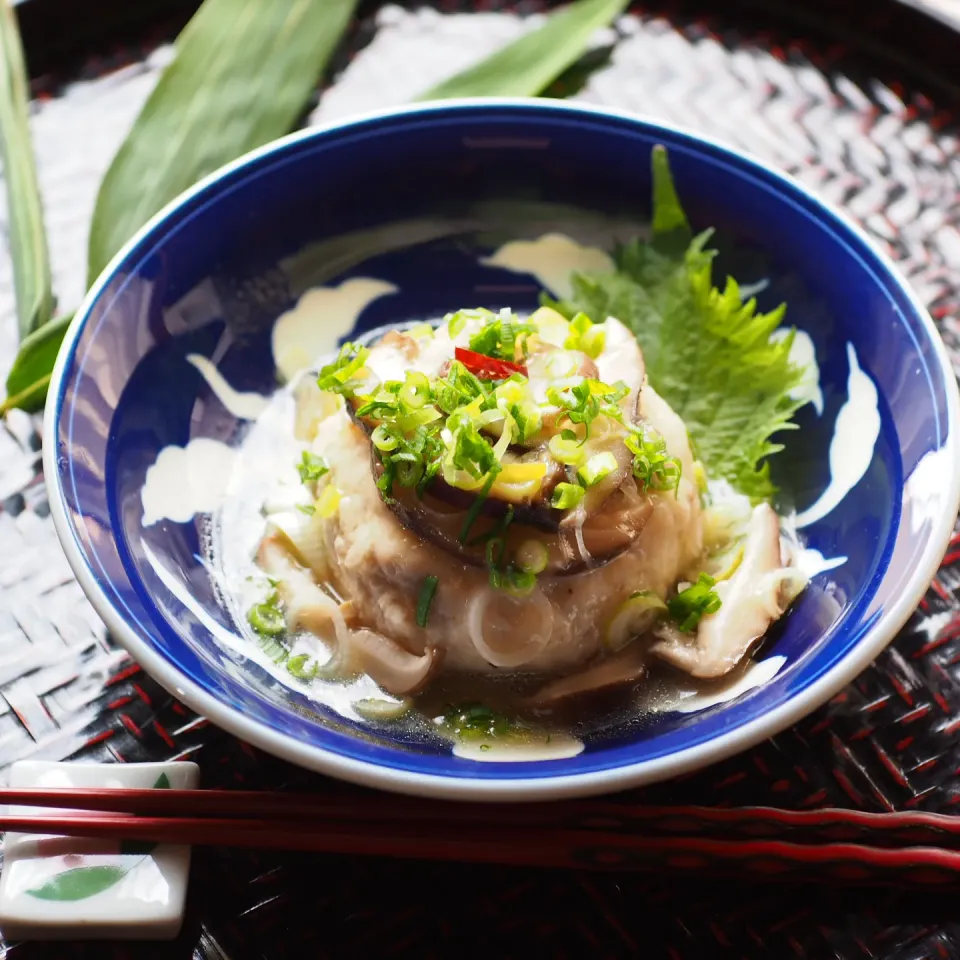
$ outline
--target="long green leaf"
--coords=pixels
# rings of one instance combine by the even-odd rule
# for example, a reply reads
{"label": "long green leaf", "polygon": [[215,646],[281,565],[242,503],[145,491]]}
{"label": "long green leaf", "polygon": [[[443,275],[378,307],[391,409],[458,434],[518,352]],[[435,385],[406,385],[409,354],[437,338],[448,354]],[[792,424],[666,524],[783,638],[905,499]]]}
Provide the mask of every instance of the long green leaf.
{"label": "long green leaf", "polygon": [[27,84],[23,52],[15,17],[8,0],[0,0],[0,132],[0,152],[8,201],[10,241],[19,328],[21,338],[38,329],[51,318],[54,307],[50,267],[28,118]]}
{"label": "long green leaf", "polygon": [[611,22],[627,6],[627,0],[578,0],[566,8],[551,15],[542,27],[525,35],[480,63],[454,76],[423,95],[423,100],[489,96],[537,96],[584,54],[594,33]]}
{"label": "long green leaf", "polygon": [[32,412],[42,408],[59,348],[73,315],[57,318],[27,336],[22,342],[6,382],[7,397],[0,405],[0,414],[4,414],[11,409],[17,408]]}
{"label": "long green leaf", "polygon": [[304,110],[327,63],[353,16],[358,0],[206,0],[177,40],[176,58],[165,71],[111,165],[100,188],[92,223],[88,261],[88,282],[92,283],[116,252],[158,210],[205,175],[250,150],[290,131]]}

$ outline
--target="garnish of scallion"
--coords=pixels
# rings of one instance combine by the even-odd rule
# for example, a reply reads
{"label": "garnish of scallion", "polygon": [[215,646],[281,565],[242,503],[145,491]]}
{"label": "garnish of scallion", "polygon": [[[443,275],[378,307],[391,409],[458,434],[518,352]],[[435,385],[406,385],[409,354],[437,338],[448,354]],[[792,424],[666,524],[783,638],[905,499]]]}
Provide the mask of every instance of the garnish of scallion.
{"label": "garnish of scallion", "polygon": [[416,615],[417,622],[420,627],[426,627],[429,615],[430,608],[438,585],[438,576],[430,575],[423,580],[418,601]]}
{"label": "garnish of scallion", "polygon": [[495,474],[491,473],[468,510],[458,539],[460,543],[465,544],[473,525],[476,521],[481,511],[484,502],[490,494],[495,478]]}

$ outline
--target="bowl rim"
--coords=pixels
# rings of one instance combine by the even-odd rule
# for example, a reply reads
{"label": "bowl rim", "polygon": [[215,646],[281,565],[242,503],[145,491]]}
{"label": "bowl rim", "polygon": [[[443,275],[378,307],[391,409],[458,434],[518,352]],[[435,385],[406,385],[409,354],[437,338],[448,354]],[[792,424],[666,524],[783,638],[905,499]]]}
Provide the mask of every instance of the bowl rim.
{"label": "bowl rim", "polygon": [[406,794],[444,799],[518,802],[579,797],[646,785],[690,772],[737,754],[795,724],[854,680],[894,638],[916,608],[940,566],[960,508],[960,471],[950,470],[946,508],[932,533],[907,585],[876,623],[868,627],[860,641],[807,687],[768,712],[704,742],[667,755],[598,771],[537,778],[478,778],[419,773],[348,757],[296,740],[225,704],[193,682],[137,635],[99,585],[75,538],[57,467],[57,426],[63,407],[63,380],[68,360],[94,306],[120,266],[151,232],[195,196],[230,174],[300,142],[372,122],[413,115],[442,114],[452,110],[511,108],[638,122],[706,146],[805,196],[863,244],[893,281],[917,315],[939,361],[947,398],[947,431],[944,445],[953,464],[960,460],[960,391],[946,348],[929,313],[886,253],[854,222],[793,177],[712,137],[632,111],[556,100],[500,97],[443,100],[370,111],[293,133],[254,149],[205,177],[162,208],[118,251],[91,287],[70,324],[60,347],[48,391],[53,408],[45,410],[42,443],[43,464],[54,527],[72,569],[92,606],[122,647],[168,692],[224,730],[290,763],[357,784]]}

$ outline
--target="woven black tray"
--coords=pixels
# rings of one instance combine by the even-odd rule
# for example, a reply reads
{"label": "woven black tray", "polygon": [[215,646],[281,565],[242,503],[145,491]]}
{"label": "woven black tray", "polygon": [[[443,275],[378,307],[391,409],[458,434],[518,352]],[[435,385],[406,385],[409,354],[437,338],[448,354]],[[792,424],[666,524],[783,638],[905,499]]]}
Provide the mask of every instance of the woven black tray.
{"label": "woven black tray", "polygon": [[[6,956],[229,960],[331,957],[583,957],[960,958],[960,907],[954,896],[702,882],[398,861],[197,850],[184,932],[176,943],[137,947],[8,945]],[[619,26],[611,49],[561,80],[555,91],[681,123],[753,152],[794,174],[859,220],[892,254],[931,310],[960,369],[960,154],[960,27],[951,25],[948,0],[928,10],[922,2],[817,0],[796,6],[748,0],[692,0],[635,7]],[[111,642],[70,574],[50,524],[39,460],[38,419],[14,413],[0,430],[0,767],[22,758],[134,761],[189,757],[201,763],[205,786],[347,789],[264,756],[216,729],[170,698]],[[913,808],[951,812],[960,794],[960,534],[920,609],[894,645],[848,689],[797,727],[754,750],[689,778],[643,791],[645,800],[720,804],[766,803],[797,808],[833,805],[875,810]],[[82,296],[85,235],[97,182],[164,62],[164,47],[197,4],[188,0],[21,1],[18,7],[37,101],[34,126],[58,295],[69,308]],[[375,106],[378,90],[359,82],[363,52],[380,51],[382,75],[415,87],[421,66],[401,47],[382,43],[392,29],[435,39],[438,59],[443,47],[437,13],[406,3],[385,11],[366,3],[333,72],[337,84],[313,118],[352,107]],[[15,349],[12,286],[0,208],[0,375]],[[444,15],[476,8],[537,13],[549,3],[437,2]]]}

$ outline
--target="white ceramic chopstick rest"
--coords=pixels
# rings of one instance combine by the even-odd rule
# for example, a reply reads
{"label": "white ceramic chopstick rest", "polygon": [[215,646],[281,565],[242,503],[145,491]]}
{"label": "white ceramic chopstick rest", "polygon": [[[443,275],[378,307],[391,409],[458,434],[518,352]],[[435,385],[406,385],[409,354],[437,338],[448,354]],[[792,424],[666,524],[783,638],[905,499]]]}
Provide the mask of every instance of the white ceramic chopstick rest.
{"label": "white ceramic chopstick rest", "polygon": [[[0,876],[0,930],[5,940],[100,939],[162,940],[175,938],[182,926],[191,852],[189,846],[134,844],[111,841],[7,833],[5,837],[3,867]],[[23,761],[11,765],[9,786],[17,788],[53,788],[72,787],[190,789],[198,786],[199,770],[194,763],[96,764]],[[54,815],[53,809],[12,807],[5,811],[12,815]]]}

